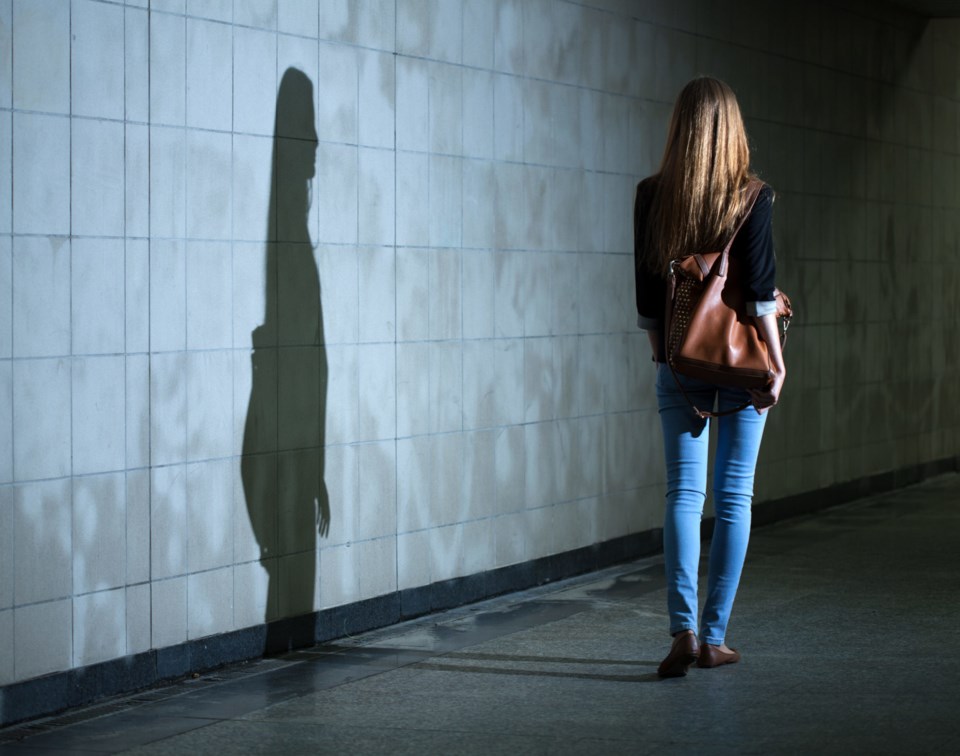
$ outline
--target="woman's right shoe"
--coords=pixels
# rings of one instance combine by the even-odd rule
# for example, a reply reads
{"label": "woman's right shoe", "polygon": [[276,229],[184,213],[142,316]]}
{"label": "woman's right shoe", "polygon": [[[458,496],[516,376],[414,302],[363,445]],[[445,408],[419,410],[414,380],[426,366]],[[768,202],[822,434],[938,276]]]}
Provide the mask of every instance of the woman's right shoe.
{"label": "woman's right shoe", "polygon": [[675,637],[670,652],[658,667],[658,675],[663,678],[685,676],[689,667],[698,660],[699,652],[699,645],[695,634],[690,630],[679,633]]}
{"label": "woman's right shoe", "polygon": [[738,651],[732,649],[728,652],[723,651],[719,646],[704,643],[700,648],[700,652],[697,662],[697,666],[703,668],[711,668],[727,664],[737,663],[741,657]]}

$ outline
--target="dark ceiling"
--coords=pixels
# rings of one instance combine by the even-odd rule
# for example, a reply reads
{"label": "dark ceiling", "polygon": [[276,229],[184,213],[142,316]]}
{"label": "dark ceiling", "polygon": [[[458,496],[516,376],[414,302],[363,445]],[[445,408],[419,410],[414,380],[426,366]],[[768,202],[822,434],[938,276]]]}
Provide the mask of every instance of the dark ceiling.
{"label": "dark ceiling", "polygon": [[926,17],[937,18],[960,18],[960,0],[891,0],[891,4]]}

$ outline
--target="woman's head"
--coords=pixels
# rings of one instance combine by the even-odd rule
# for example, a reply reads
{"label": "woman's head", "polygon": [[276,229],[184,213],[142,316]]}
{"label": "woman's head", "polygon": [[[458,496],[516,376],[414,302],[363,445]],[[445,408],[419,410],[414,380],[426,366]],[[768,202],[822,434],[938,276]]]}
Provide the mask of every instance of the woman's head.
{"label": "woman's head", "polygon": [[665,173],[674,179],[682,179],[692,189],[709,186],[714,177],[738,185],[744,181],[749,169],[749,148],[742,118],[735,94],[730,87],[720,80],[709,77],[698,77],[689,82],[680,93],[674,106],[666,147],[661,165],[661,174]]}
{"label": "woman's head", "polygon": [[730,233],[743,207],[743,190],[751,176],[748,140],[736,96],[727,84],[712,77],[698,77],[689,82],[680,93],[675,104],[657,182],[657,190],[652,206],[647,238],[648,262],[652,268],[664,269],[670,260],[684,255],[712,250]]}

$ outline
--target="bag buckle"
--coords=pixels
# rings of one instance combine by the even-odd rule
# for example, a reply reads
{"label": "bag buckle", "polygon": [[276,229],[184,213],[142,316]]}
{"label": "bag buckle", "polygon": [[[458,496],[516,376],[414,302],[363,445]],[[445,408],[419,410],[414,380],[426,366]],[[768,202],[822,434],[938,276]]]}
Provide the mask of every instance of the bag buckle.
{"label": "bag buckle", "polygon": [[781,342],[785,339],[791,320],[791,316],[784,316],[779,318],[781,334]]}

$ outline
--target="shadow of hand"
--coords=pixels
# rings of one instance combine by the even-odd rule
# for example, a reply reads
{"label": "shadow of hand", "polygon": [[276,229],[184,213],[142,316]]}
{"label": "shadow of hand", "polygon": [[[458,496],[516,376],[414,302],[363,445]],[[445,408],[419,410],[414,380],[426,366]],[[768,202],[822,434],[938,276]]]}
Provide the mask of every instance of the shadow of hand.
{"label": "shadow of hand", "polygon": [[330,525],[330,510],[329,501],[326,496],[315,499],[316,519],[319,534],[322,538],[328,536]]}

